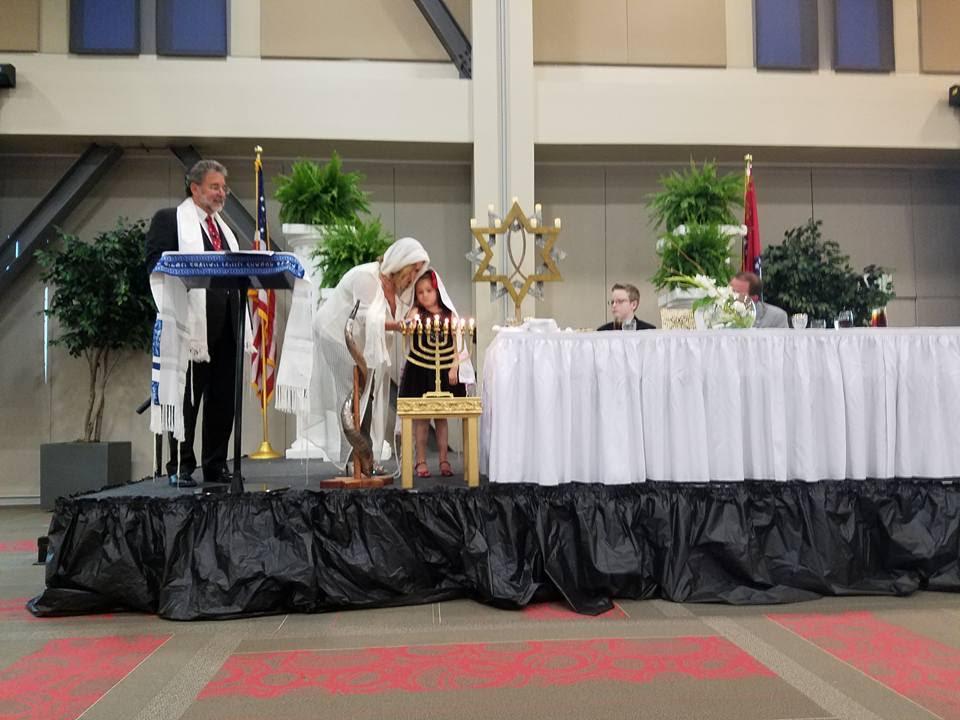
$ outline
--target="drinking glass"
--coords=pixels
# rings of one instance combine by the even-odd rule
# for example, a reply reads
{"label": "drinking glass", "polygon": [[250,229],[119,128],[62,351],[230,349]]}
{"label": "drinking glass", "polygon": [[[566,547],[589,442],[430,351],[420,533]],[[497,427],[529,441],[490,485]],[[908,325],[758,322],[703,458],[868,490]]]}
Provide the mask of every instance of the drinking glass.
{"label": "drinking glass", "polygon": [[842,310],[837,316],[835,323],[835,328],[851,328],[854,324],[854,318],[852,310]]}
{"label": "drinking glass", "polygon": [[794,329],[803,329],[807,327],[808,319],[808,315],[805,313],[796,313],[791,316],[791,324]]}
{"label": "drinking glass", "polygon": [[826,329],[826,321],[823,319],[813,319],[810,323],[810,329]]}

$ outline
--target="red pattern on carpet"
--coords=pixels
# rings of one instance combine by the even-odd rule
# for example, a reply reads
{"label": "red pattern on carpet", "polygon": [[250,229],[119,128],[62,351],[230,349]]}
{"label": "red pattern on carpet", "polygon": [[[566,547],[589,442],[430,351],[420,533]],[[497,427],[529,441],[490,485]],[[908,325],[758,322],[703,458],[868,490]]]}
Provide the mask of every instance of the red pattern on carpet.
{"label": "red pattern on carpet", "polygon": [[74,720],[169,638],[169,636],[115,637],[73,638],[50,641],[40,650],[19,660],[0,672],[0,720]]}
{"label": "red pattern on carpet", "polygon": [[628,619],[626,613],[616,604],[607,612],[594,616],[580,614],[575,612],[562,603],[556,602],[548,602],[544,603],[537,603],[525,606],[522,611],[525,620],[548,621],[579,621],[599,619],[606,620],[613,620]]}
{"label": "red pattern on carpet", "polygon": [[960,720],[960,651],[902,627],[885,622],[866,611],[832,614],[775,614],[767,617],[838,658],[848,663],[867,675],[946,720]]}
{"label": "red pattern on carpet", "polygon": [[465,690],[565,686],[593,681],[647,683],[662,675],[685,676],[694,679],[733,680],[774,675],[767,668],[728,641],[718,637],[685,637],[652,640],[603,639],[562,641],[533,641],[504,644],[465,644],[328,651],[234,654],[198,696],[198,700],[232,696],[273,699],[299,691],[310,690],[342,695],[368,695],[391,692],[415,693]]}
{"label": "red pattern on carpet", "polygon": [[35,540],[22,540],[11,542],[0,542],[0,553],[37,553],[37,541]]}

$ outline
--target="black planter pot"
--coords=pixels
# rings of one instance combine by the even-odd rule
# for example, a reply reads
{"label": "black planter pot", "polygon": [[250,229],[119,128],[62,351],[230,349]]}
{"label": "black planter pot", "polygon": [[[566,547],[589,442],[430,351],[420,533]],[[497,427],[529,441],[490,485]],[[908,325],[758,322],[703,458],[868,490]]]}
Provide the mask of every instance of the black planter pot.
{"label": "black planter pot", "polygon": [[132,450],[131,441],[90,443],[78,442],[41,444],[40,491],[41,508],[49,510],[53,508],[57,498],[123,484],[131,480],[132,464]]}

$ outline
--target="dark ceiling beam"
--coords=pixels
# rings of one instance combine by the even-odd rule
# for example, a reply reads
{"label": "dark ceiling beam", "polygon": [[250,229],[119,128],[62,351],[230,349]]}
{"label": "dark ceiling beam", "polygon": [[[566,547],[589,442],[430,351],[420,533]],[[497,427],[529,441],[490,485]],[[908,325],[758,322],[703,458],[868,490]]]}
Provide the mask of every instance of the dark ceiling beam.
{"label": "dark ceiling beam", "polygon": [[[413,0],[433,30],[459,72],[461,78],[469,80],[472,76],[472,50],[470,42],[443,0]],[[473,0],[474,2],[487,0]]]}
{"label": "dark ceiling beam", "polygon": [[20,224],[0,245],[0,297],[10,288],[18,276],[30,265],[36,251],[43,248],[54,236],[57,227],[61,227],[72,212],[123,154],[123,149],[116,145],[103,145],[91,144],[71,166],[44,197],[37,203]]}

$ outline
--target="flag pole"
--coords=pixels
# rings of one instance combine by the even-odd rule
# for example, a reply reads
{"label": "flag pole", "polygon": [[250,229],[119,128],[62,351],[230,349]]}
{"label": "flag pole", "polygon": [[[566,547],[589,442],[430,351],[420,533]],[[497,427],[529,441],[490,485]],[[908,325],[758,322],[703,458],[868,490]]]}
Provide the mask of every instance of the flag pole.
{"label": "flag pole", "polygon": [[[269,431],[267,409],[268,396],[266,362],[267,361],[266,338],[268,326],[266,318],[260,317],[260,387],[262,430],[262,441],[257,451],[249,455],[251,459],[279,459],[282,455],[274,450],[269,441]],[[262,166],[261,155],[263,151],[261,146],[255,146],[256,157],[254,162],[255,172],[255,193],[257,197],[258,208],[260,201],[260,179],[262,172]],[[257,232],[254,239],[255,243],[254,250],[260,250],[260,237],[266,238],[267,229],[259,227],[260,213],[258,209],[257,218]],[[263,244],[269,249],[269,240]]]}
{"label": "flag pole", "polygon": [[[752,165],[753,159],[752,154],[745,154],[744,159],[745,168],[743,192],[743,202],[745,213],[747,208],[747,198],[750,178],[752,171]],[[741,245],[741,270],[750,270],[745,265],[747,254],[747,249],[748,236],[744,236]]]}

